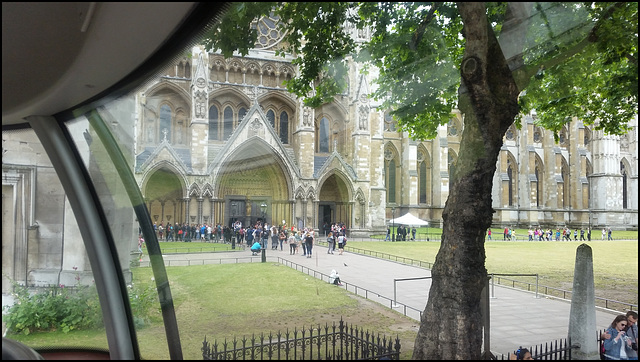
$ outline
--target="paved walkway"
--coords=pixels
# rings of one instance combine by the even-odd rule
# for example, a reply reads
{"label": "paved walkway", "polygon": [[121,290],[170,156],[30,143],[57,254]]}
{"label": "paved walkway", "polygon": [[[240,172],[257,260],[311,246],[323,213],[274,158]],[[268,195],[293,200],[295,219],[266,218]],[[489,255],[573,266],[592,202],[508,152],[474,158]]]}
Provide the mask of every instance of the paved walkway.
{"label": "paved walkway", "polygon": [[[327,247],[314,246],[312,259],[304,257],[300,254],[290,255],[288,248],[283,251],[266,250],[267,262],[274,262],[280,257],[299,270],[306,272],[315,271],[328,275],[333,268],[338,271],[345,287],[352,293],[357,287],[359,294],[368,293],[368,298],[394,308],[414,319],[419,320],[419,313],[410,308],[421,311],[425,308],[431,283],[429,278],[395,282],[395,292],[397,304],[390,303],[394,298],[394,279],[427,277],[431,275],[429,270],[392,261],[346,252],[342,255],[327,253]],[[491,351],[495,354],[513,352],[518,346],[529,347],[567,337],[570,311],[570,301],[537,296],[533,293],[496,285],[493,289],[493,295],[490,299],[490,309]],[[193,264],[211,263],[216,259],[216,263],[227,263],[250,260],[251,252],[247,249],[242,251],[200,254],[180,254],[164,256],[166,265],[184,265],[183,261],[188,259]],[[605,329],[618,313],[597,309],[596,314],[597,330]],[[260,256],[252,258],[255,263],[260,261]],[[406,309],[402,305],[412,307]]]}

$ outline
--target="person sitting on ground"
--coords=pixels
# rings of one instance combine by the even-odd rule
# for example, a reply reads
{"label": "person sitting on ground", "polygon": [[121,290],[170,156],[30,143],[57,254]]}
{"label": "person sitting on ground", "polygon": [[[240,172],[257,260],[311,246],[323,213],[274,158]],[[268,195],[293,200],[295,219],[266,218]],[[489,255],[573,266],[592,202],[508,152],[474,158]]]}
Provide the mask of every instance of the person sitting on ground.
{"label": "person sitting on ground", "polygon": [[531,352],[528,349],[524,348],[520,348],[516,351],[514,351],[514,354],[510,355],[509,359],[512,360],[533,360]]}
{"label": "person sitting on ground", "polygon": [[252,255],[257,255],[261,250],[261,243],[256,240],[251,247]]}
{"label": "person sitting on ground", "polygon": [[340,286],[342,285],[338,272],[334,269],[333,269],[330,275],[329,283]]}

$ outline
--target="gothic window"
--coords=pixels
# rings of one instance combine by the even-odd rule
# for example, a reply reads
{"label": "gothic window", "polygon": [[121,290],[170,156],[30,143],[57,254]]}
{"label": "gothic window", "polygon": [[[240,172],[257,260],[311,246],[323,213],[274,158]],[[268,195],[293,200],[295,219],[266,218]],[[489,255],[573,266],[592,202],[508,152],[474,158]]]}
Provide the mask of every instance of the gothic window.
{"label": "gothic window", "polygon": [[396,123],[392,116],[391,116],[389,112],[385,112],[384,117],[384,122],[385,122],[384,126],[384,130],[387,131],[396,131]]}
{"label": "gothic window", "polygon": [[266,116],[270,125],[275,129],[275,113],[273,110],[269,110],[266,114]]}
{"label": "gothic window", "polygon": [[388,162],[388,175],[387,194],[387,198],[389,203],[395,203],[396,201],[395,193],[396,183],[396,165],[395,160],[392,160]]}
{"label": "gothic window", "polygon": [[238,112],[238,124],[242,121],[247,112],[246,108],[242,107],[241,107]]}
{"label": "gothic window", "polygon": [[569,208],[570,206],[569,198],[570,192],[570,187],[569,168],[565,160],[563,159],[561,170],[561,178],[563,183],[562,188],[562,200],[561,198],[563,208]]}
{"label": "gothic window", "polygon": [[227,106],[224,110],[223,120],[224,134],[224,140],[228,140],[231,135],[233,131],[233,111],[231,107]]}
{"label": "gothic window", "polygon": [[283,111],[280,115],[280,139],[283,144],[288,144],[288,115],[286,111]]}
{"label": "gothic window", "polygon": [[317,133],[318,135],[318,145],[317,152],[322,153],[329,153],[330,129],[330,121],[326,117],[322,117],[319,123],[318,128],[319,128]]}
{"label": "gothic window", "polygon": [[387,203],[396,203],[396,181],[397,169],[396,156],[394,151],[387,147],[384,154],[385,160],[385,168],[387,199]]}
{"label": "gothic window", "polygon": [[620,172],[622,176],[622,206],[623,210],[628,208],[628,204],[627,199],[628,198],[627,191],[628,178],[627,171],[623,162],[620,162]]}
{"label": "gothic window", "polygon": [[219,119],[218,108],[214,105],[212,105],[209,110],[209,140],[218,140],[219,136],[218,130],[219,124]]}
{"label": "gothic window", "polygon": [[419,165],[419,202],[422,203],[427,203],[427,171],[426,162],[421,162]]}
{"label": "gothic window", "polygon": [[588,182],[588,193],[587,198],[588,196],[587,204],[590,208],[592,207],[591,198],[591,189],[590,184],[591,180],[591,176],[593,173],[593,167],[590,161],[587,158],[586,163],[586,174]]}
{"label": "gothic window", "polygon": [[258,37],[255,46],[256,49],[267,48],[271,47],[276,44],[281,40],[285,33],[281,31],[278,25],[279,17],[272,13],[268,16],[265,16],[256,21],[251,24],[252,29],[256,29],[258,33]]}
{"label": "gothic window", "polygon": [[191,78],[191,68],[190,63],[187,62],[185,66],[185,78]]}
{"label": "gothic window", "polygon": [[162,139],[166,139],[167,141],[171,141],[172,114],[172,110],[167,104],[163,104],[160,108],[160,114],[159,118],[160,120],[160,130],[162,133]]}
{"label": "gothic window", "polygon": [[427,187],[428,185],[427,160],[427,156],[423,150],[418,150],[417,160],[418,162],[418,173],[419,199],[419,203],[425,204],[428,203],[428,191]]}
{"label": "gothic window", "polygon": [[563,146],[567,146],[567,132],[565,128],[563,128],[560,133],[559,136],[559,144]]}
{"label": "gothic window", "polygon": [[533,140],[535,143],[539,143],[542,142],[542,132],[539,126],[534,126]]}
{"label": "gothic window", "polygon": [[448,136],[457,136],[458,134],[458,130],[456,122],[454,120],[450,120],[448,123]]}
{"label": "gothic window", "polygon": [[513,165],[510,159],[508,159],[507,162],[508,192],[508,204],[509,206],[513,206],[514,202],[513,192],[514,180],[514,174]]}
{"label": "gothic window", "polygon": [[536,187],[534,191],[535,195],[534,194],[536,201],[536,206],[539,207],[541,206],[540,203],[542,195],[542,164],[539,158],[536,155],[535,164],[535,169]]}
{"label": "gothic window", "polygon": [[509,127],[505,135],[506,140],[512,141],[515,140],[515,130],[513,126],[513,125]]}

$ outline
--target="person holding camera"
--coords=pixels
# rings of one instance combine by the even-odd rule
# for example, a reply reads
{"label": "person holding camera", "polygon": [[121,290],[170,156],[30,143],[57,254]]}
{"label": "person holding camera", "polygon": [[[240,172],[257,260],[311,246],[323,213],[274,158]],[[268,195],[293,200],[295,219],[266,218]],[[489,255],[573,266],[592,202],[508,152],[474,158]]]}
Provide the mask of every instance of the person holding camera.
{"label": "person holding camera", "polygon": [[631,340],[632,345],[631,346],[631,351],[627,354],[628,360],[638,360],[637,345],[638,347],[638,328],[637,324],[638,316],[637,312],[633,311],[629,311],[626,313],[627,321],[627,325],[626,334]]}
{"label": "person holding camera", "polygon": [[621,315],[616,316],[614,320],[606,331],[604,337],[604,347],[605,351],[604,356],[606,360],[625,360],[629,359],[629,354],[633,352],[632,345],[632,338],[626,335],[625,331],[628,323],[626,315],[621,314]]}

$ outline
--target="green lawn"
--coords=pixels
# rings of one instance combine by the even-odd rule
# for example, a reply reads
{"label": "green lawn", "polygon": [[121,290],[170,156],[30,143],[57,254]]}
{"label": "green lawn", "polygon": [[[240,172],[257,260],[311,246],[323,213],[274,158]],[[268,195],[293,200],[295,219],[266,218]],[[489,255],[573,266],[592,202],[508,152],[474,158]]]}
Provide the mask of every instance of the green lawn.
{"label": "green lawn", "polygon": [[[519,241],[515,242],[487,241],[485,245],[486,257],[485,263],[488,273],[502,273],[539,274],[539,284],[568,290],[572,289],[576,249],[582,242],[537,242]],[[603,241],[597,240],[586,244],[592,247],[596,296],[638,305],[638,240]],[[433,263],[441,242],[378,242],[352,241],[346,248],[358,248]],[[536,278],[514,278],[534,283]]]}
{"label": "green lawn", "polygon": [[[401,340],[401,359],[410,359],[416,335],[418,322],[376,303],[363,300],[340,288],[276,263],[250,263],[240,264],[205,265],[184,267],[167,267],[180,333],[180,338],[185,359],[202,359],[201,349],[203,340],[223,342],[255,335],[300,330],[315,327],[336,324],[342,319],[350,326],[392,338],[398,336]],[[13,338],[33,347],[52,345],[83,346],[96,346],[106,348],[107,344],[104,332],[90,331],[72,331],[65,335],[61,332],[35,333],[28,336],[18,335],[8,335]],[[167,359],[169,355],[163,326],[158,312],[155,323],[136,331],[143,359]],[[134,268],[134,283],[153,284],[151,268]]]}

